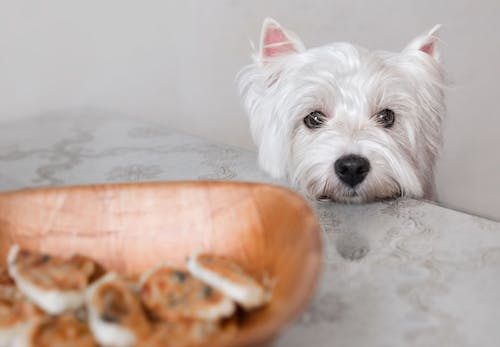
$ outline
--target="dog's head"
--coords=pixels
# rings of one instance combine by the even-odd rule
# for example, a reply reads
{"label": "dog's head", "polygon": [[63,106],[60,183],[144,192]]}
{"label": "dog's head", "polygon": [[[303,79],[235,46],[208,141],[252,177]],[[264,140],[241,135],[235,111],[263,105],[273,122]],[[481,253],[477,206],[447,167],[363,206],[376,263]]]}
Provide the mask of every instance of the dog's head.
{"label": "dog's head", "polygon": [[445,113],[444,96],[444,76],[437,47],[437,26],[427,33],[416,38],[400,52],[372,51],[347,43],[336,43],[307,50],[295,34],[283,28],[274,20],[266,18],[262,30],[260,46],[254,57],[254,63],[241,71],[238,78],[241,94],[250,119],[251,131],[258,148],[261,167],[276,178],[287,178],[313,198],[325,198],[345,202],[362,202],[399,196],[430,197],[433,190],[433,167],[441,142],[442,121]]}

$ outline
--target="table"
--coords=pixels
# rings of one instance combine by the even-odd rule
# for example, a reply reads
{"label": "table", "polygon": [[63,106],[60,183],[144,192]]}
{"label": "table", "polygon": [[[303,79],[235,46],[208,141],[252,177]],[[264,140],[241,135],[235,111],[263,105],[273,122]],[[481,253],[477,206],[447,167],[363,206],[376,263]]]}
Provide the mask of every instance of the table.
{"label": "table", "polygon": [[[401,200],[363,205],[346,205],[324,202],[311,202],[322,226],[325,252],[325,266],[317,293],[308,310],[277,339],[273,346],[285,347],[322,346],[385,346],[454,346],[500,346],[500,224],[495,222],[447,209],[428,202],[412,200]],[[133,120],[89,110],[80,114],[60,113],[0,126],[0,191],[31,187],[133,181],[182,180],[237,180],[267,182],[279,184],[257,169],[255,152],[215,143],[168,130],[158,122]]]}

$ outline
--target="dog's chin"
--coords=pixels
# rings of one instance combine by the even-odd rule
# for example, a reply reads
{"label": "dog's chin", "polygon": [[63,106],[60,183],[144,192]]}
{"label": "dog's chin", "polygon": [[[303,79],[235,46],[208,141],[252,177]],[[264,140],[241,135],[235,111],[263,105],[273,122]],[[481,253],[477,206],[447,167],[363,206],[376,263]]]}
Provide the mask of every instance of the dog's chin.
{"label": "dog's chin", "polygon": [[324,195],[317,198],[318,201],[326,202],[325,201],[342,203],[347,204],[358,204],[368,202],[368,200],[366,200],[359,196],[326,196]]}
{"label": "dog's chin", "polygon": [[353,188],[345,188],[340,192],[324,192],[316,196],[316,200],[321,201],[328,201],[349,204],[355,204],[375,202],[399,199],[402,195],[400,190],[395,191],[391,192],[385,192],[385,194],[370,193]]}
{"label": "dog's chin", "polygon": [[398,194],[387,196],[372,196],[374,197],[366,196],[362,197],[358,195],[353,196],[325,195],[319,196],[315,199],[321,202],[334,202],[348,204],[357,204],[387,201],[397,199],[402,197]]}

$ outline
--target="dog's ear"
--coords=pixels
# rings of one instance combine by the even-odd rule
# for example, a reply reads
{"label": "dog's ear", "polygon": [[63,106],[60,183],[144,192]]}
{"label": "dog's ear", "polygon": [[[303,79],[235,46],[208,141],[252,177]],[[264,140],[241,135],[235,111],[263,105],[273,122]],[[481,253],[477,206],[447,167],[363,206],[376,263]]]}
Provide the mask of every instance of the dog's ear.
{"label": "dog's ear", "polygon": [[259,50],[257,59],[258,59],[260,63],[265,63],[274,59],[280,57],[295,53],[301,52],[305,50],[304,45],[297,35],[292,32],[287,30],[281,26],[278,22],[271,18],[266,18],[263,23],[261,33]]}
{"label": "dog's ear", "polygon": [[404,50],[404,52],[408,52],[418,50],[428,54],[435,59],[439,61],[440,56],[437,44],[439,40],[439,32],[441,25],[439,24],[434,26],[431,30],[426,33],[419,36],[414,39],[408,44]]}
{"label": "dog's ear", "polygon": [[259,149],[259,162],[261,167],[273,177],[279,179],[286,178],[290,146],[289,139],[289,123],[286,118],[287,114],[277,115],[274,108],[279,99],[274,95],[280,88],[270,88],[276,86],[282,75],[282,67],[280,63],[285,57],[302,52],[306,49],[301,40],[292,32],[285,29],[277,22],[270,18],[266,18],[263,23],[258,51],[253,55],[254,64],[248,66],[241,71],[238,76],[239,89],[249,116],[252,136]]}

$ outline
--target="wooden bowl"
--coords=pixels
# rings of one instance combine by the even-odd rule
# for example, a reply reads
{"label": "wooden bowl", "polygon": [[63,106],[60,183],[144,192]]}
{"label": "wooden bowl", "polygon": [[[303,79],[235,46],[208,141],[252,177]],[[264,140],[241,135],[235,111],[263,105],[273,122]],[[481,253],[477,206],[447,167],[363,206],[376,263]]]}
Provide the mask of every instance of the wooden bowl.
{"label": "wooden bowl", "polygon": [[268,277],[276,281],[271,302],[264,308],[248,315],[236,332],[218,342],[216,346],[251,346],[269,341],[304,309],[311,297],[319,276],[322,252],[318,223],[311,210],[303,199],[286,189],[271,185],[227,182],[171,182],[88,186],[25,190],[0,194],[0,258],[4,263],[8,249],[15,242],[23,247],[63,256],[79,253],[95,259],[108,269],[124,273],[138,273],[166,259],[183,266],[187,255],[196,249],[227,256],[239,263],[257,278]]}

